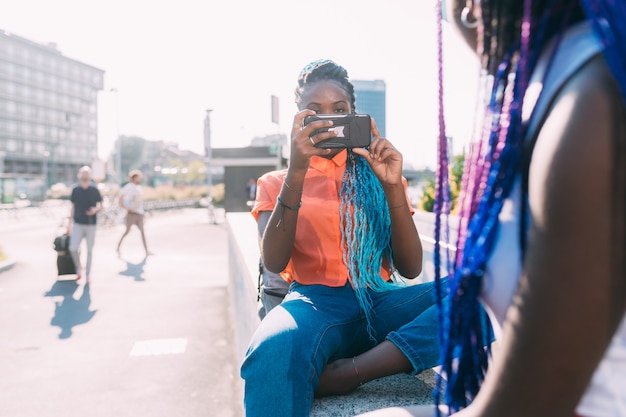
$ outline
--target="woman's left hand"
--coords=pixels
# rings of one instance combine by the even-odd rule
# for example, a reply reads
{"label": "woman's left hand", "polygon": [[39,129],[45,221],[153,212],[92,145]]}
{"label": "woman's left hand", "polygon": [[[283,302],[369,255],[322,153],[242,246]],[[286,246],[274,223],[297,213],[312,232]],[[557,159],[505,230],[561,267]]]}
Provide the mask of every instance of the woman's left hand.
{"label": "woman's left hand", "polygon": [[354,148],[352,152],[364,158],[370,165],[375,174],[381,183],[385,185],[396,185],[402,183],[402,169],[403,161],[402,154],[385,138],[381,137],[374,120],[372,118],[371,125],[373,139],[368,150],[361,148]]}

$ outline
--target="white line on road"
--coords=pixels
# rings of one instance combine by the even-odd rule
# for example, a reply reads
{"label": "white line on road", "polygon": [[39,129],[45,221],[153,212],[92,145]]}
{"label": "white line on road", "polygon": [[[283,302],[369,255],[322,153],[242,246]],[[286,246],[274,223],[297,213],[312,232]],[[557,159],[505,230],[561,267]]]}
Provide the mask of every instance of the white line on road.
{"label": "white line on road", "polygon": [[[424,242],[429,243],[434,245],[436,241],[434,240],[436,239],[426,236],[420,235],[421,240]],[[441,242],[441,244],[440,242],[442,248],[453,250],[456,250],[456,247],[454,245]]]}
{"label": "white line on road", "polygon": [[183,338],[174,338],[170,339],[156,339],[140,341],[135,342],[129,356],[149,356],[173,354],[181,354],[185,352],[187,343],[187,339]]}

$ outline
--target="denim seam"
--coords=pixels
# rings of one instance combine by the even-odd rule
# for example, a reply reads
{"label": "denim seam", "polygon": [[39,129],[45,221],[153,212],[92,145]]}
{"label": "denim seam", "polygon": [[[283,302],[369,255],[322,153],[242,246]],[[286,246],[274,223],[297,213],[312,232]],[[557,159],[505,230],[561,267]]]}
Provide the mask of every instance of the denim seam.
{"label": "denim seam", "polygon": [[400,335],[396,332],[390,332],[387,336],[387,340],[388,340],[399,348],[411,363],[413,369],[410,375],[416,375],[424,371],[425,367],[423,362],[420,356]]}
{"label": "denim seam", "polygon": [[[312,354],[310,360],[311,365],[313,365],[315,359],[318,354],[319,348],[322,340],[327,332],[331,329],[336,327],[349,325],[351,324],[355,324],[363,320],[362,318],[353,319],[343,322],[337,323],[331,324],[333,325],[326,326],[322,332],[320,332],[320,336],[317,338],[316,347],[312,350]],[[309,378],[309,383],[313,376],[312,374],[315,370],[313,366]]]}
{"label": "denim seam", "polygon": [[333,324],[325,327],[317,339],[316,346],[312,350],[312,354],[310,358],[309,363],[310,368],[308,373],[309,391],[307,394],[307,400],[308,404],[312,404],[314,398],[314,394],[315,390],[312,385],[312,382],[316,372],[315,365],[315,359],[318,354],[321,342],[326,334],[330,329],[335,327],[348,325],[354,323],[361,321],[362,319],[358,318],[358,319],[349,320],[344,322],[338,323]]}
{"label": "denim seam", "polygon": [[434,286],[429,289],[413,298],[406,300],[404,300],[404,302],[396,304],[385,309],[377,310],[376,313],[381,313],[393,310],[397,308],[398,306],[402,306],[413,302],[417,299],[419,299],[423,297],[424,296],[432,295],[434,288]]}

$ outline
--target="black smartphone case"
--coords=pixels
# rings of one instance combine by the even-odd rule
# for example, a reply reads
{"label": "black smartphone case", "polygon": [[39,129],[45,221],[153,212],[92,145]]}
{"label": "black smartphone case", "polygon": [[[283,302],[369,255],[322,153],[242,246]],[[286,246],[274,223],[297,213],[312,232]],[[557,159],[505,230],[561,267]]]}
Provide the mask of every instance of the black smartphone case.
{"label": "black smartphone case", "polygon": [[332,127],[315,130],[313,134],[315,134],[333,129],[337,131],[338,135],[330,139],[321,141],[314,146],[320,148],[351,148],[366,147],[370,145],[371,141],[371,127],[370,116],[365,114],[327,115],[318,115],[305,117],[304,125],[316,120],[333,120],[334,124]]}

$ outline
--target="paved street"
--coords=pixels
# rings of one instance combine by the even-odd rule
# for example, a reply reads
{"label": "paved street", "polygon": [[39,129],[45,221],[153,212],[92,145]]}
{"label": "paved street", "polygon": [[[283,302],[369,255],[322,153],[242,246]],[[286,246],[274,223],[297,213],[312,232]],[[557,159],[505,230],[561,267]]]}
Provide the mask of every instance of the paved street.
{"label": "paved street", "polygon": [[78,283],[69,276],[56,278],[56,255],[51,244],[59,229],[59,216],[37,216],[18,222],[1,221],[0,226],[0,244],[17,262],[13,268],[0,274],[0,417],[108,417],[145,416],[156,417],[197,416],[238,417],[243,415],[240,403],[241,395],[234,355],[228,297],[226,292],[228,260],[227,232],[224,224],[209,224],[206,209],[188,209],[156,214],[146,221],[146,232],[152,256],[144,258],[139,233],[135,228],[125,240],[119,258],[113,250],[123,230],[121,225],[99,229],[96,238],[91,285],[85,286],[84,280]]}

